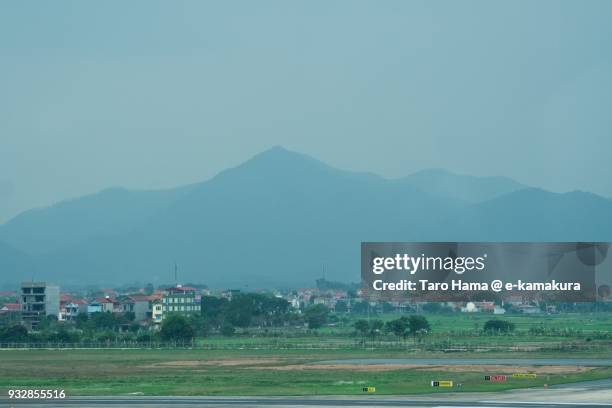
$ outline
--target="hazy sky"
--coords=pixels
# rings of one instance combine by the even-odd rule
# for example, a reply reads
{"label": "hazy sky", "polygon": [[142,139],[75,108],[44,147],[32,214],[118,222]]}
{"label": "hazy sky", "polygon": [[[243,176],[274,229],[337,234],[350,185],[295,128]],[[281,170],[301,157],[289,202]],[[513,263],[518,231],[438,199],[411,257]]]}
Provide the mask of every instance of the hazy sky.
{"label": "hazy sky", "polygon": [[525,183],[557,191],[582,189],[612,197],[612,1],[353,1],[140,1],[91,2],[77,1],[29,2],[14,0],[0,3],[0,223],[20,211],[113,186],[160,188],[203,180],[276,144],[305,153],[341,168],[372,171],[391,178],[436,166],[473,175],[506,175]]}

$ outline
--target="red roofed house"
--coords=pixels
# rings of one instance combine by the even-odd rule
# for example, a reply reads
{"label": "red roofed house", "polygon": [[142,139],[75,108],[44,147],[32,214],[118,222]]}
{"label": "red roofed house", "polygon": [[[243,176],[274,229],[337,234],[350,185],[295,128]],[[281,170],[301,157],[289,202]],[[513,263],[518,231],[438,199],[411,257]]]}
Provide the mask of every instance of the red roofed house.
{"label": "red roofed house", "polygon": [[20,304],[18,303],[6,303],[1,309],[0,307],[0,312],[15,312],[13,311],[19,312],[20,310]]}
{"label": "red roofed house", "polygon": [[0,318],[9,320],[10,321],[19,321],[20,319],[21,305],[18,303],[6,303],[0,310]]}
{"label": "red roofed house", "polygon": [[98,298],[94,301],[89,303],[87,307],[87,311],[89,314],[99,312],[109,312],[111,313],[115,311],[115,302],[109,298]]}
{"label": "red roofed house", "polygon": [[122,308],[123,312],[130,312],[134,313],[135,321],[142,321],[148,318],[151,318],[151,313],[152,309],[151,304],[151,296],[143,295],[130,295],[127,299],[122,302]]}

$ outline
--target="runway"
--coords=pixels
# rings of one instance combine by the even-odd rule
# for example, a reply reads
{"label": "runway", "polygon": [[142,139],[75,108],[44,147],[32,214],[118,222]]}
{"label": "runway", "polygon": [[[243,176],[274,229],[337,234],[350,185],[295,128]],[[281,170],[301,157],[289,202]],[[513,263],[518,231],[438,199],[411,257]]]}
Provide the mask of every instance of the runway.
{"label": "runway", "polygon": [[407,365],[420,365],[427,366],[450,365],[498,365],[521,366],[580,366],[589,367],[612,366],[612,359],[560,358],[488,358],[381,358],[375,359],[350,359],[319,361],[309,364],[352,365],[390,365],[394,364]]}
{"label": "runway", "polygon": [[306,398],[302,397],[282,398],[259,397],[255,398],[185,397],[132,397],[128,398],[122,397],[115,398],[101,397],[76,397],[60,401],[29,402],[19,401],[1,401],[2,406],[26,408],[63,408],[72,407],[95,408],[103,407],[128,408],[154,407],[158,408],[169,407],[176,408],[199,407],[217,408],[238,407],[255,407],[260,408],[273,406],[281,408],[314,407],[326,408],[339,407],[396,407],[449,408],[453,407],[462,408],[470,407],[479,408],[568,408],[572,407],[581,408],[609,408],[612,404],[594,402],[590,403],[554,402],[507,401],[485,400],[460,401],[447,399],[380,398],[376,397],[362,398]]}
{"label": "runway", "polygon": [[453,407],[464,408],[468,407],[481,408],[568,408],[572,407],[589,408],[606,408],[612,406],[612,404],[601,403],[541,402],[521,402],[486,400],[471,400],[431,399],[424,398],[416,399],[396,397],[390,398],[369,397],[365,398],[323,398],[287,397],[283,398],[261,397],[228,398],[218,397],[118,397],[114,398],[104,397],[75,397],[60,401],[39,401],[35,402],[15,401],[0,401],[8,407],[33,408],[61,408],[72,407],[95,408],[104,407],[127,408],[154,407],[158,408],[169,407],[175,408],[200,406],[209,408],[220,407],[280,407],[292,408],[303,407],[396,407],[449,408]]}
{"label": "runway", "polygon": [[72,397],[62,401],[19,401],[0,399],[0,406],[26,408],[71,408],[75,407],[98,408],[107,406],[117,408],[142,408],[146,407],[165,408],[190,408],[199,406],[208,408],[247,407],[259,408],[270,407],[286,408],[315,407],[323,408],[342,407],[380,407],[465,408],[469,407],[480,408],[607,408],[612,407],[612,379],[560,385],[544,389],[524,389],[493,393],[451,393],[414,396],[378,396],[356,397],[329,396],[321,397],[151,397],[147,396],[115,397]]}

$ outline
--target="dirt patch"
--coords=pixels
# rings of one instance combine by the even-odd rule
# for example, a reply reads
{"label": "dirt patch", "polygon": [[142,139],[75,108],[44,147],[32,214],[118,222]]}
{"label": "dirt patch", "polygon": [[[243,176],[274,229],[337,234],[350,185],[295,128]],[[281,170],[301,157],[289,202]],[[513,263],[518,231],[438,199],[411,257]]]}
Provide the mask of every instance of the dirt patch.
{"label": "dirt patch", "polygon": [[250,366],[257,365],[264,365],[275,364],[283,360],[276,358],[252,358],[248,359],[234,359],[212,360],[208,361],[206,365],[225,366],[237,366],[246,365]]}
{"label": "dirt patch", "polygon": [[168,361],[142,366],[146,368],[158,368],[162,367],[171,368],[194,368],[210,366],[228,367],[235,366],[255,366],[273,364],[280,362],[281,360],[277,358],[247,358],[243,359],[230,359],[208,360],[188,360]]}

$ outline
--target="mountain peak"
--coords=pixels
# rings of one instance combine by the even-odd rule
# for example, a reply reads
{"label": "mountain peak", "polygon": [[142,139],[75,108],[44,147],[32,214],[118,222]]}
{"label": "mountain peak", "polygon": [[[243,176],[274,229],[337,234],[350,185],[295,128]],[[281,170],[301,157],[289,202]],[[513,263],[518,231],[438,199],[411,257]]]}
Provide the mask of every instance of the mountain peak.
{"label": "mountain peak", "polygon": [[319,161],[307,155],[290,150],[280,145],[275,145],[255,155],[245,163],[253,161],[262,161],[285,160],[298,160],[303,159],[309,160],[315,162]]}
{"label": "mountain peak", "polygon": [[323,259],[334,280],[353,281],[359,268],[359,243],[363,241],[544,241],[563,240],[608,241],[612,233],[612,202],[581,192],[561,194],[526,188],[508,178],[458,175],[443,169],[428,169],[399,180],[389,180],[373,175],[336,169],[306,155],[276,145],[256,155],[246,162],[207,181],[178,189],[151,191],[128,191],[124,194],[112,194],[116,189],[25,214],[0,228],[0,271],[8,270],[15,281],[29,278],[34,270],[43,279],[89,283],[123,282],[127,279],[158,283],[166,280],[169,265],[178,259],[184,266],[186,279],[204,282],[214,287],[275,286],[307,285],[318,277]]}
{"label": "mountain peak", "polygon": [[297,154],[297,153],[288,149],[281,145],[275,145],[259,153],[262,154]]}
{"label": "mountain peak", "polygon": [[259,177],[264,176],[270,177],[276,175],[300,174],[314,171],[319,172],[324,171],[340,171],[308,155],[289,150],[281,146],[274,146],[257,154],[245,162],[232,169],[227,170],[221,174],[247,173],[251,176]]}

